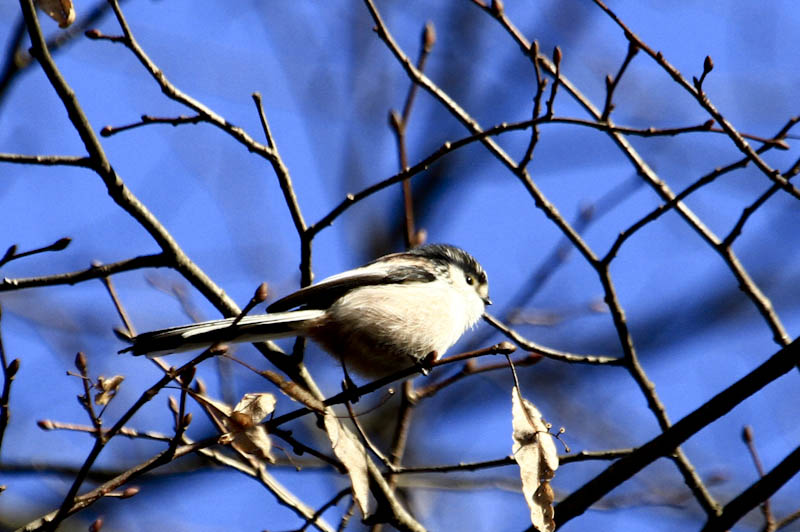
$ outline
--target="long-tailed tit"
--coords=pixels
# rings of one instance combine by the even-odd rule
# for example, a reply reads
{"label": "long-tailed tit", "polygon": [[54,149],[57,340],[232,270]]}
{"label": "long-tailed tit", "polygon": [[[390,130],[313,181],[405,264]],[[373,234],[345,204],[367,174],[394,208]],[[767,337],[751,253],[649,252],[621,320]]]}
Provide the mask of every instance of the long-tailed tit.
{"label": "long-tailed tit", "polygon": [[310,337],[348,368],[366,376],[380,376],[419,364],[430,356],[440,357],[480,318],[489,303],[487,276],[480,264],[467,252],[451,245],[431,244],[409,251],[387,255],[365,265],[330,277],[293,293],[269,305],[268,314],[245,316],[236,323],[233,318],[203,322],[144,333],[131,339],[132,345],[121,352],[152,356],[207,347],[215,343],[254,342],[301,335]]}

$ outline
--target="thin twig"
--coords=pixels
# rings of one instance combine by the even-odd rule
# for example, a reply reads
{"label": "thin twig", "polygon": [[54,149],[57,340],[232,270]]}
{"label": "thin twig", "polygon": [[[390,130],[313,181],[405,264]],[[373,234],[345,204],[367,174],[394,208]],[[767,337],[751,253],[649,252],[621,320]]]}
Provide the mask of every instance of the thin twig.
{"label": "thin twig", "polygon": [[75,365],[79,372],[78,377],[81,381],[84,393],[77,397],[79,403],[85,410],[95,430],[94,434],[97,439],[101,440],[105,437],[102,431],[102,422],[99,415],[95,412],[91,394],[92,382],[88,372],[88,363],[86,355],[82,352],[78,352],[75,359]]}
{"label": "thin twig", "polygon": [[162,124],[171,125],[174,127],[186,124],[197,124],[204,121],[204,117],[198,114],[193,116],[187,116],[183,115],[176,117],[155,117],[148,115],[142,115],[140,121],[121,126],[105,126],[100,132],[101,136],[105,137],[109,137],[122,132],[144,126],[154,124]]}
{"label": "thin twig", "polygon": [[[504,362],[492,363],[479,365],[475,363],[473,359],[464,364],[460,370],[448,377],[430,384],[424,387],[417,389],[414,394],[414,399],[419,400],[429,398],[437,394],[443,389],[448,387],[468,377],[475,375],[499,370],[508,368],[508,363]],[[543,358],[541,355],[530,353],[526,356],[513,361],[514,366],[518,367],[522,367],[534,365],[540,362]]]}
{"label": "thin twig", "polygon": [[376,447],[366,433],[358,420],[358,415],[354,410],[350,401],[345,401],[344,404],[347,410],[350,421],[352,422],[362,440],[366,445],[366,446],[385,466],[391,470],[393,469],[393,465],[386,455]]}
{"label": "thin twig", "polygon": [[92,266],[87,269],[73,272],[37,277],[11,279],[5,278],[0,281],[0,292],[18,290],[36,287],[64,285],[72,285],[90,280],[99,279],[118,273],[145,268],[169,267],[169,260],[163,252],[158,254],[141,256],[114,263]]}
{"label": "thin twig", "polygon": [[551,86],[551,92],[546,104],[546,109],[545,116],[549,118],[554,116],[553,107],[560,80],[560,66],[562,57],[562,53],[559,47],[557,45],[553,51],[553,63],[555,66],[555,70],[553,82]]}
{"label": "thin twig", "polygon": [[[408,169],[408,160],[406,140],[406,132],[418,87],[416,83],[411,83],[406,98],[401,114],[391,110],[389,123],[395,134],[401,171]],[[404,233],[405,247],[409,249],[419,245],[417,233],[415,228],[413,202],[410,178],[402,180],[402,187],[404,207]],[[436,38],[435,30],[432,22],[428,21],[422,31],[420,53],[416,65],[418,70],[423,71],[428,57],[434,45]]]}
{"label": "thin twig", "polygon": [[[524,155],[518,164],[520,168],[526,169],[533,157],[534,151],[539,139],[539,130],[538,125],[534,122],[540,117],[542,97],[548,81],[543,77],[537,60],[532,61],[535,74],[535,94],[533,100],[534,102],[531,117],[534,123],[531,129],[531,136]],[[539,54],[539,44],[535,39],[532,43],[529,57],[537,57]]]}
{"label": "thin twig", "polygon": [[13,245],[8,248],[2,257],[0,257],[0,267],[14,260],[42,253],[56,251],[62,251],[71,243],[71,239],[67,237],[64,237],[49,245],[19,253],[17,245]]}
{"label": "thin twig", "polygon": [[78,156],[48,155],[29,155],[9,153],[0,153],[0,162],[14,163],[19,164],[30,164],[46,166],[71,166],[88,168],[92,167],[92,162],[90,158]]}
{"label": "thin twig", "polygon": [[[765,470],[755,445],[752,427],[746,424],[742,431],[742,438],[747,448],[760,479],[765,476]],[[761,509],[764,516],[765,522],[764,532],[772,532],[775,530],[776,522],[771,510],[770,498],[765,498],[761,504]]]}
{"label": "thin twig", "polygon": [[[773,184],[751,204],[744,208],[741,215],[727,236],[721,241],[721,246],[728,248],[732,245],[735,239],[741,234],[745,224],[754,213],[781,188],[777,185]],[[800,159],[798,159],[784,175],[787,179],[791,179],[800,173]]]}
{"label": "thin twig", "polygon": [[296,532],[302,532],[307,530],[308,526],[312,524],[322,516],[322,514],[330,508],[336,505],[342,498],[351,493],[351,488],[346,488],[341,490],[336,494],[327,502],[320,507],[311,517],[307,518],[303,525]]}
{"label": "thin twig", "polygon": [[[6,355],[2,337],[2,332],[0,329],[0,367],[2,367],[3,377],[3,383],[2,394],[0,394],[0,450],[2,450],[2,445],[4,436],[10,417],[10,398],[11,386],[20,366],[20,360],[16,358],[9,362]],[[0,307],[0,321],[2,318],[2,307]]]}
{"label": "thin twig", "polygon": [[612,78],[609,76],[606,77],[606,97],[604,107],[600,118],[603,122],[607,121],[613,109],[614,109],[613,98],[614,93],[623,75],[633,58],[635,57],[639,50],[638,46],[633,43],[629,43],[628,49],[625,57],[616,75]]}
{"label": "thin twig", "polygon": [[527,351],[549,358],[563,362],[596,365],[606,365],[619,366],[624,365],[624,361],[620,358],[600,355],[578,355],[560,351],[542,346],[531,341],[523,337],[514,330],[506,326],[501,322],[486,312],[483,317],[485,321],[505,335],[515,343]]}

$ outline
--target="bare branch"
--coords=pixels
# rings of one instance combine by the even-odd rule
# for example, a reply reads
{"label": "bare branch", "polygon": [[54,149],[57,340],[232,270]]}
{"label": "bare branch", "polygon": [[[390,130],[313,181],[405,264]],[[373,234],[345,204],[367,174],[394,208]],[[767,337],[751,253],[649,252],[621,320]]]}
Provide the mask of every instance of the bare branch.
{"label": "bare branch", "polygon": [[154,268],[167,267],[171,264],[163,253],[141,256],[114,263],[94,265],[87,269],[68,273],[39,277],[11,279],[5,278],[0,281],[0,292],[18,290],[36,287],[64,285],[72,285],[90,280],[101,279],[118,273],[145,268]]}
{"label": "bare branch", "polygon": [[[11,385],[19,370],[20,366],[20,361],[17,357],[9,362],[7,359],[2,337],[2,330],[0,330],[0,365],[3,375],[3,387],[0,396],[0,449],[1,451],[4,436],[10,417],[10,399]],[[0,321],[2,318],[2,307],[0,307]]]}
{"label": "bare branch", "polygon": [[77,167],[92,168],[91,159],[87,157],[71,156],[47,155],[29,155],[6,153],[0,153],[0,162],[4,162],[20,164],[30,164],[46,166],[73,166]]}
{"label": "bare branch", "polygon": [[12,261],[37,254],[55,251],[61,251],[67,248],[71,241],[70,237],[64,237],[49,245],[24,252],[18,252],[18,248],[17,245],[13,245],[8,248],[5,253],[0,259],[0,267]]}
{"label": "bare branch", "polygon": [[606,77],[606,98],[603,110],[601,116],[601,121],[607,121],[613,109],[614,109],[613,98],[614,93],[620,81],[628,66],[639,50],[638,46],[633,43],[629,43],[628,49],[626,55],[616,75],[612,78],[609,76]]}
{"label": "bare branch", "polygon": [[524,338],[512,329],[506,326],[489,314],[485,312],[484,320],[509,338],[515,343],[527,351],[552,359],[570,363],[577,363],[595,365],[609,365],[616,366],[625,365],[621,358],[598,355],[578,355],[564,352],[542,346]]}
{"label": "bare branch", "polygon": [[[733,126],[717,109],[711,102],[705,92],[699,89],[702,82],[697,87],[693,87],[681,74],[675,67],[666,60],[661,52],[655,52],[648,46],[619,19],[614,12],[607,7],[601,0],[593,0],[623,31],[627,39],[641,49],[669,74],[675,81],[694,97],[705,111],[718,123],[731,139],[737,148],[745,154],[765,175],[795,198],[800,200],[800,192],[783,177],[778,170],[771,168],[745,140]],[[704,63],[704,70],[701,80],[714,68],[709,56]]]}
{"label": "bare branch", "polygon": [[174,118],[166,117],[155,117],[148,115],[141,115],[141,121],[132,123],[127,125],[112,127],[114,126],[105,126],[100,133],[102,137],[109,137],[122,132],[152,124],[162,124],[171,125],[174,127],[185,124],[197,124],[204,121],[204,117],[198,114],[193,116],[186,116],[182,115]]}

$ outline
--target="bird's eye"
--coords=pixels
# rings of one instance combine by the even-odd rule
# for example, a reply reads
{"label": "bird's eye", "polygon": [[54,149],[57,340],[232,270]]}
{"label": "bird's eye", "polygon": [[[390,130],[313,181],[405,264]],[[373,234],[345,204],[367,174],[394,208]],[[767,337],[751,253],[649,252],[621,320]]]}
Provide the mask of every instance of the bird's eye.
{"label": "bird's eye", "polygon": [[468,285],[473,285],[474,283],[474,279],[471,275],[467,275],[466,274],[465,279]]}

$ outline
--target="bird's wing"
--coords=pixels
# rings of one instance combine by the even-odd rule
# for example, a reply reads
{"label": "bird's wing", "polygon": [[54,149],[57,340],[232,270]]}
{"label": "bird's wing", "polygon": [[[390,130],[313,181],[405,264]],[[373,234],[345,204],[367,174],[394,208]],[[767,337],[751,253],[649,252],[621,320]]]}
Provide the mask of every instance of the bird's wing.
{"label": "bird's wing", "polygon": [[356,288],[367,286],[413,282],[429,282],[435,280],[435,275],[431,272],[422,269],[410,260],[405,264],[394,264],[390,266],[382,262],[375,262],[363,267],[345,272],[326,278],[318,283],[299,290],[273,303],[266,308],[270,312],[277,312],[284,311],[301,306],[311,309],[326,309],[337,299]]}

